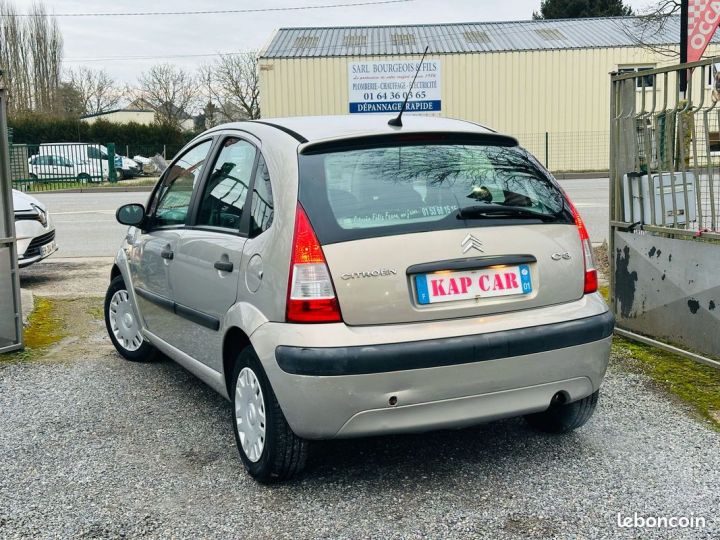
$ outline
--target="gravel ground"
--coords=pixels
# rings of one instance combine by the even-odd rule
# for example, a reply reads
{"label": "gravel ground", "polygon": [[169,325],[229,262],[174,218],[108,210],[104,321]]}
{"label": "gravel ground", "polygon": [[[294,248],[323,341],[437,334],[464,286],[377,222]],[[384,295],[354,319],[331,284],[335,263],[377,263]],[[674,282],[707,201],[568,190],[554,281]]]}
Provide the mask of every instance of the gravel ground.
{"label": "gravel ground", "polygon": [[108,285],[111,269],[114,261],[113,257],[66,258],[53,256],[37,264],[32,265],[20,271],[20,281],[21,287],[32,291],[34,295],[59,298],[98,297],[104,295]]}
{"label": "gravel ground", "polygon": [[[686,409],[655,391],[645,378],[611,367],[597,414],[586,427],[569,436],[555,438],[533,433],[519,420],[502,421],[462,431],[326,443],[316,448],[306,473],[298,481],[274,487],[258,486],[245,475],[234,447],[229,404],[174,363],[135,364],[123,361],[112,350],[97,320],[85,340],[66,340],[41,361],[0,365],[0,453],[3,457],[0,479],[0,538],[246,537],[251,538],[548,538],[616,538],[620,537],[719,538],[718,503],[720,435],[690,415]],[[617,514],[705,516],[708,526],[702,530],[642,531],[616,528]]]}
{"label": "gravel ground", "polygon": [[[96,314],[101,299],[80,299],[74,321],[83,330],[53,346],[43,358],[30,362],[0,364],[0,538],[641,538],[720,538],[720,434],[692,415],[688,408],[656,389],[651,380],[622,368],[622,359],[613,359],[596,414],[587,426],[568,436],[552,437],[532,432],[517,418],[461,431],[324,443],[315,447],[307,471],[297,481],[272,487],[257,485],[244,473],[234,445],[229,404],[170,360],[145,365],[125,362],[115,353]],[[24,273],[24,284],[40,295],[95,297],[107,284],[106,261],[84,261],[98,270],[84,268],[80,261],[59,261]],[[701,530],[645,530],[617,528],[617,515],[632,516],[636,512],[641,516],[701,516],[707,523]]]}

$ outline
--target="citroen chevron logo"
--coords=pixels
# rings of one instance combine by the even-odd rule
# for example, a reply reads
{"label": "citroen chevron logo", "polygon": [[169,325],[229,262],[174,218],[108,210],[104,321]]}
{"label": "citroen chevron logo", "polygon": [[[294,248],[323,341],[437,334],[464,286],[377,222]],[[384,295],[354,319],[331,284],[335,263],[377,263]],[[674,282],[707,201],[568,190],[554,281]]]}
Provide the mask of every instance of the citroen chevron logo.
{"label": "citroen chevron logo", "polygon": [[471,234],[468,234],[461,242],[462,253],[464,254],[468,252],[469,250],[474,249],[481,252],[485,252],[482,248],[482,242],[477,238]]}

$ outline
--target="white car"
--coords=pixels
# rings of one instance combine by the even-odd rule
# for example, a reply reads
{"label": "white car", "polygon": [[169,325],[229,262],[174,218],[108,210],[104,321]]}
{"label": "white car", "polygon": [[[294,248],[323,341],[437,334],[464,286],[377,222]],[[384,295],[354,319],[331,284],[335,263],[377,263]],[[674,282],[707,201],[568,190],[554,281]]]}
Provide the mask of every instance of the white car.
{"label": "white car", "polygon": [[48,257],[58,249],[55,239],[55,228],[46,206],[30,195],[13,189],[13,199],[15,231],[17,242],[18,262],[20,267],[24,267]]}
{"label": "white car", "polygon": [[[44,143],[39,146],[38,152],[42,156],[52,155],[57,156],[62,156],[76,163],[88,164],[98,171],[97,176],[101,175],[107,180],[109,173],[109,153],[107,147],[99,144],[79,143]],[[118,179],[132,178],[139,175],[141,171],[136,162],[126,157],[116,153],[114,157],[114,162]]]}
{"label": "white car", "polygon": [[[35,155],[28,159],[28,167],[30,179],[72,181],[76,180],[81,181],[102,181],[103,177],[103,171],[96,167],[92,163],[80,162],[75,162],[65,157],[56,155]],[[104,176],[108,176],[106,170]]]}

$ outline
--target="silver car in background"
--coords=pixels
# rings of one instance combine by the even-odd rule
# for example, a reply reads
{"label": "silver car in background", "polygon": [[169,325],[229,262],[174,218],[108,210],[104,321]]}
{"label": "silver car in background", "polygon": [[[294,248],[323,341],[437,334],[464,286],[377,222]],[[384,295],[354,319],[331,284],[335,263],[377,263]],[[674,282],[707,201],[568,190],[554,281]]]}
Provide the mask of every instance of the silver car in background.
{"label": "silver car in background", "polygon": [[429,117],[405,118],[403,127],[391,127],[383,116],[341,117],[269,119],[219,126],[200,135],[178,154],[160,179],[146,206],[129,204],[117,210],[118,221],[131,227],[114,263],[104,312],[110,338],[121,355],[130,360],[149,360],[158,350],[175,360],[232,402],[233,427],[240,456],[251,476],[262,482],[289,478],[303,469],[310,440],[460,428],[505,417],[524,416],[534,428],[560,434],[582,426],[594,412],[608,360],[614,320],[598,291],[590,241],[582,219],[550,174],[513,139],[469,122]]}
{"label": "silver car in background", "polygon": [[51,217],[45,205],[31,195],[12,189],[15,227],[17,243],[18,261],[19,267],[26,267],[49,256],[58,249],[55,239],[55,228]]}

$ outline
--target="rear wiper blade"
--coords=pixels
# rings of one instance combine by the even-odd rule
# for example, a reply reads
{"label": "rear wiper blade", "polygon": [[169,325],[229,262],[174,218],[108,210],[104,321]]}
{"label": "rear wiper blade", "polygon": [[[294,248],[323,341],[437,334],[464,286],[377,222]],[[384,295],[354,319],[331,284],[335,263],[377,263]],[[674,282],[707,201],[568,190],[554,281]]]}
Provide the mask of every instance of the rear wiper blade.
{"label": "rear wiper blade", "polygon": [[535,219],[547,222],[556,221],[558,216],[549,214],[534,212],[521,207],[498,205],[474,205],[463,207],[458,210],[457,217],[459,219],[498,218],[507,217],[523,219]]}

